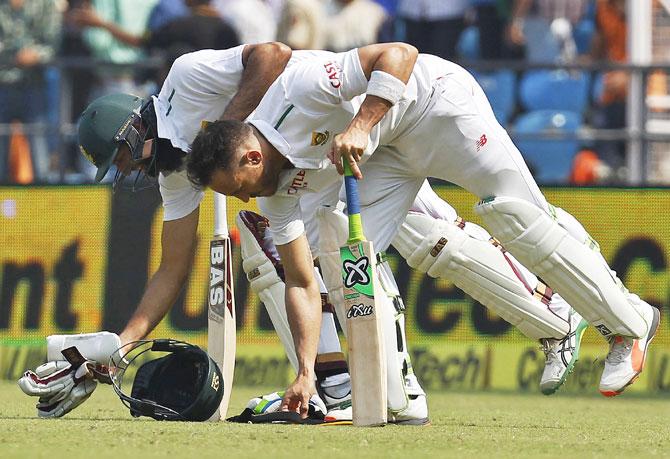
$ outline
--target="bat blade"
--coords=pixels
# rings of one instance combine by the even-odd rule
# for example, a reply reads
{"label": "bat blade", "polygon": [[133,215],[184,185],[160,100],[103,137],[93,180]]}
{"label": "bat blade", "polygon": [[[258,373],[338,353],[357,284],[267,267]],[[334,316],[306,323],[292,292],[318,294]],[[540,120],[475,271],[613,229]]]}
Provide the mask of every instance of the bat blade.
{"label": "bat blade", "polygon": [[210,421],[218,421],[226,417],[231,395],[234,373],[236,349],[236,326],[232,266],[232,250],[231,243],[225,223],[225,197],[217,195],[215,200],[216,204],[215,209],[215,235],[210,244],[210,279],[208,297],[208,353],[220,368],[223,377],[224,393],[219,409],[211,416]]}
{"label": "bat blade", "polygon": [[345,160],[344,165],[348,212],[349,216],[349,240],[340,249],[346,319],[349,367],[352,387],[352,405],[353,425],[358,426],[378,426],[387,424],[387,372],[382,323],[383,306],[379,300],[385,295],[377,277],[376,259],[372,242],[365,239],[362,229],[356,179],[352,175],[348,164]]}
{"label": "bat blade", "polygon": [[344,288],[349,366],[352,384],[352,397],[353,425],[358,426],[374,426],[387,424],[387,385],[385,352],[382,331],[381,306],[374,300],[384,294],[377,278],[374,253],[372,243],[367,240],[341,248]]}

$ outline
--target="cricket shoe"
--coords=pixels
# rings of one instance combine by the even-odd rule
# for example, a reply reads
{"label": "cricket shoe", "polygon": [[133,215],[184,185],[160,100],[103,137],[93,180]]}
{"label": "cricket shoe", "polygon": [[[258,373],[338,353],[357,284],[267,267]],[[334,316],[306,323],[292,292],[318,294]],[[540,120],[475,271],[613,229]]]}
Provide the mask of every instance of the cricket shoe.
{"label": "cricket shoe", "polygon": [[415,375],[412,373],[405,376],[405,387],[409,400],[407,408],[398,412],[393,412],[389,410],[388,415],[388,422],[392,424],[401,425],[426,426],[431,424],[428,415],[428,411],[426,395],[419,383]]}
{"label": "cricket shoe", "polygon": [[540,385],[541,392],[546,395],[550,395],[554,393],[563,385],[566,380],[568,375],[574,370],[574,365],[578,361],[581,341],[588,324],[577,312],[571,309],[568,318],[570,326],[568,334],[561,339],[545,338],[540,340],[546,359],[544,370],[541,378]]}
{"label": "cricket shoe", "polygon": [[599,389],[602,395],[612,397],[621,394],[627,386],[632,384],[643,370],[649,346],[658,329],[660,321],[660,312],[657,308],[647,305],[651,310],[651,318],[649,327],[646,335],[639,339],[621,336],[609,337],[610,349],[605,361],[605,366],[601,378]]}
{"label": "cricket shoe", "polygon": [[399,425],[426,426],[431,424],[428,416],[427,400],[425,394],[423,395],[410,395],[409,400],[408,407],[400,412],[388,411],[388,423]]}
{"label": "cricket shoe", "polygon": [[[408,425],[423,426],[431,424],[429,422],[426,395],[410,395],[408,407],[399,412],[388,411],[388,423],[399,425]],[[341,405],[329,411],[324,418],[324,421],[330,423],[339,422],[352,421],[353,415],[351,400],[343,403]]]}
{"label": "cricket shoe", "polygon": [[[425,393],[419,384],[414,374],[410,374],[405,377],[405,388],[409,398],[408,406],[403,410],[396,412],[388,411],[388,423],[400,425],[412,425],[421,426],[430,425],[428,414],[427,402]],[[338,422],[351,421],[353,416],[351,400],[343,402],[338,406],[328,411],[324,419],[327,422]]]}
{"label": "cricket shoe", "polygon": [[351,401],[351,381],[348,373],[344,373],[342,374],[334,375],[329,377],[324,380],[317,383],[317,393],[326,406],[327,410],[337,409],[343,404]]}
{"label": "cricket shoe", "polygon": [[353,418],[352,405],[350,397],[349,400],[344,401],[338,405],[329,410],[326,414],[324,418],[324,422],[351,422]]}

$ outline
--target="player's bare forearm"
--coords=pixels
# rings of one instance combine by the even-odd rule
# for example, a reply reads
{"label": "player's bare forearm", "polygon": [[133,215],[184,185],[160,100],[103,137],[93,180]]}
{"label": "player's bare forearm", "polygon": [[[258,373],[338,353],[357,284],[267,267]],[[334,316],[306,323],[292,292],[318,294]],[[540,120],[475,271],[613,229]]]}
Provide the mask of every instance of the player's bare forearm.
{"label": "player's bare forearm", "polygon": [[362,130],[369,133],[376,124],[382,119],[392,106],[390,102],[380,97],[376,96],[368,95],[365,99],[356,115],[353,119],[348,128]]}
{"label": "player's bare forearm", "polygon": [[357,164],[361,159],[367,145],[369,135],[373,127],[380,121],[403,94],[405,85],[409,80],[418,56],[418,50],[410,45],[403,43],[389,43],[366,46],[358,49],[359,58],[363,72],[369,81],[366,98],[351,122],[343,132],[335,136],[328,157],[336,167],[339,173],[343,175],[342,160],[349,162],[354,177],[361,179],[362,175]]}
{"label": "player's bare forearm", "polygon": [[165,316],[177,297],[183,285],[183,278],[168,270],[162,271],[159,269],[152,277],[149,282],[142,299],[137,309],[120,335],[122,344],[145,338],[158,324]]}
{"label": "player's bare forearm", "polygon": [[316,359],[321,318],[320,297],[316,284],[306,287],[286,285],[286,304],[289,323],[293,337],[299,365],[299,373],[304,376],[314,377],[314,363]]}
{"label": "player's bare forearm", "polygon": [[[386,43],[366,46],[358,49],[361,65],[367,79],[370,80],[373,71],[379,71],[384,72],[396,78],[406,84],[409,80],[418,56],[417,48],[405,43]],[[368,94],[346,131],[357,130],[368,132],[379,122],[392,106],[391,102],[381,97]]]}
{"label": "player's bare forearm", "polygon": [[314,364],[317,352],[321,319],[321,303],[319,290],[314,276],[313,263],[306,237],[302,235],[301,237],[285,245],[278,245],[277,249],[284,264],[286,284],[286,306],[288,319],[295,346],[299,368],[299,376],[314,377]]}
{"label": "player's bare forearm", "polygon": [[156,273],[151,277],[141,301],[137,309],[120,335],[123,344],[132,341],[145,338],[165,316],[176,299],[187,278],[192,266],[196,244],[196,234],[198,222],[199,210],[197,209],[182,218],[164,223],[162,235],[162,254],[160,266]]}
{"label": "player's bare forearm", "polygon": [[281,409],[285,411],[298,411],[302,417],[307,417],[310,398],[315,391],[314,381],[315,377],[314,364],[317,355],[321,318],[321,311],[319,289],[314,275],[312,258],[305,234],[285,245],[276,245],[284,266],[286,285],[286,305],[288,320],[294,342],[298,363],[298,373],[295,379],[287,389],[282,402]]}
{"label": "player's bare forearm", "polygon": [[224,111],[221,119],[233,119],[243,121],[256,107],[269,87],[284,70],[291,56],[291,49],[286,44],[275,42],[245,46],[242,56],[244,70],[238,90]]}

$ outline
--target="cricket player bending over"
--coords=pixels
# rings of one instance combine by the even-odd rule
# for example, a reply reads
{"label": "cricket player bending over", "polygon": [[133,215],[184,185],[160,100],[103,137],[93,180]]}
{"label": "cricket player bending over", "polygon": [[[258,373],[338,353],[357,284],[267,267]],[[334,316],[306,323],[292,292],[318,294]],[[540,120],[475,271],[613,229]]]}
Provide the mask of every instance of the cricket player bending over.
{"label": "cricket player bending over", "polygon": [[[285,67],[291,56],[291,50],[280,42],[255,45],[244,45],[225,50],[206,50],[185,55],[174,64],[158,95],[147,100],[128,94],[114,94],[95,100],[83,114],[79,127],[80,147],[85,157],[99,168],[95,180],[102,180],[112,165],[116,166],[115,186],[134,170],[141,169],[149,176],[157,176],[164,207],[161,262],[158,271],[151,278],[139,306],[120,335],[104,332],[84,335],[54,336],[47,340],[50,360],[19,382],[26,393],[39,396],[38,414],[43,417],[60,417],[84,402],[96,387],[96,381],[82,376],[90,370],[84,365],[76,369],[69,368],[59,350],[76,344],[88,359],[106,365],[110,354],[120,346],[146,337],[167,313],[187,279],[194,255],[200,203],[204,195],[203,191],[192,187],[187,179],[183,164],[183,159],[202,122],[223,118],[244,119],[253,110],[265,91]],[[321,396],[329,407],[339,407],[350,399],[349,375],[328,302],[324,301],[324,313],[322,347],[317,364]],[[290,350],[292,339],[286,320],[282,316],[283,298],[276,303],[262,293],[271,289],[261,288],[260,292],[275,326],[287,348],[287,354],[292,362],[297,361]],[[418,403],[419,419],[428,419],[425,395],[413,376],[410,367],[406,381],[407,391]],[[412,423],[416,417],[405,406],[406,421]],[[252,235],[245,231],[243,235],[249,246]],[[307,52],[301,52],[303,60],[311,55]],[[346,418],[347,412],[338,414],[340,418]]]}
{"label": "cricket player bending over", "polygon": [[[658,328],[660,312],[624,288],[580,223],[565,211],[550,205],[542,194],[513,142],[497,121],[481,88],[469,73],[454,63],[429,55],[420,55],[409,45],[398,43],[370,46],[293,65],[278,78],[247,122],[221,121],[208,125],[196,137],[187,161],[189,178],[196,184],[245,201],[257,196],[260,208],[269,220],[272,237],[285,268],[287,311],[298,358],[298,377],[287,389],[282,409],[302,411],[314,390],[314,363],[319,335],[312,325],[317,320],[320,302],[299,200],[302,195],[322,191],[340,179],[343,160],[348,162],[357,178],[366,177],[359,184],[365,235],[382,251],[397,237],[418,242],[426,229],[420,222],[403,223],[426,177],[441,178],[463,187],[482,199],[475,209],[501,244],[531,271],[548,282],[605,337],[610,347],[599,389],[606,396],[619,394],[641,374],[648,347]],[[313,133],[336,133],[331,144],[313,144]],[[434,245],[430,252],[439,256],[450,241]],[[418,257],[417,266],[429,264],[430,259]]]}
{"label": "cricket player bending over", "polygon": [[[204,193],[187,181],[182,161],[202,122],[228,117],[243,120],[254,108],[262,95],[286,64],[291,51],[279,43],[243,46],[221,51],[208,50],[183,56],[175,63],[158,96],[148,100],[122,94],[107,96],[95,101],[84,113],[80,127],[80,141],[83,154],[99,168],[96,179],[101,180],[113,163],[117,166],[116,184],[133,169],[142,168],[149,175],[157,176],[165,210],[162,240],[162,259],[158,271],[153,275],[137,310],[119,336],[107,333],[77,336],[80,347],[86,339],[95,348],[104,364],[109,353],[120,345],[146,337],[168,311],[187,277],[194,254],[199,205]],[[497,246],[489,242],[490,237],[483,229],[458,219],[454,210],[435,195],[426,184],[422,190],[406,223],[407,233],[396,245],[414,266],[436,277],[447,276],[467,292],[517,326],[531,339],[542,340],[548,358],[541,384],[544,393],[552,393],[562,384],[577,357],[583,324],[579,315],[527,270]],[[239,218],[245,271],[249,274],[252,288],[261,296],[294,368],[299,369],[284,305],[284,283],[277,268],[280,262],[269,234],[260,229],[265,219],[246,213]],[[389,377],[397,395],[392,417],[396,422],[421,423],[428,419],[425,395],[412,373],[404,333],[403,306],[390,270],[385,264],[385,285],[395,304],[397,328],[403,339],[397,355],[389,355],[397,371]],[[316,374],[320,396],[328,408],[342,408],[349,399],[349,376],[335,328],[330,302],[323,300],[319,351],[316,358]],[[337,248],[346,233],[341,227],[344,216],[335,209],[320,209],[320,218],[314,218],[318,203],[337,203],[336,188],[305,202],[308,233],[322,265],[327,265],[329,246]],[[44,416],[61,416],[85,400],[95,387],[94,380],[74,386],[66,398],[54,402],[39,384],[36,390],[45,401],[38,412]],[[426,261],[431,248],[425,242],[431,237],[453,236],[461,241],[464,263],[452,263],[450,253],[453,243],[433,262]],[[49,340],[51,358],[58,362],[65,341],[62,337]],[[40,368],[39,375],[44,381],[65,364],[52,362]],[[332,267],[326,282],[335,295],[341,287],[341,280]],[[332,54],[319,52],[295,52],[291,63],[312,57]],[[271,267],[257,278],[250,275],[264,265]],[[351,414],[339,409],[336,415],[341,420]],[[319,242],[316,236],[319,232],[332,235]],[[321,294],[325,297],[326,290],[322,283]]]}

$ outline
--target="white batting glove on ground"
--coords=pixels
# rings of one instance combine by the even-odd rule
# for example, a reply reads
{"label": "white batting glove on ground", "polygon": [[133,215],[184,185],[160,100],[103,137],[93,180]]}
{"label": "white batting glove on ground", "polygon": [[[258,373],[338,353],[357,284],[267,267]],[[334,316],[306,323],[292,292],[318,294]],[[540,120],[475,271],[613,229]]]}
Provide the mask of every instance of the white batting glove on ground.
{"label": "white batting glove on ground", "polygon": [[36,406],[39,418],[55,418],[63,416],[77,407],[87,400],[93,392],[97,386],[97,381],[90,379],[84,379],[73,387],[69,394],[63,399],[56,403],[53,403],[49,400],[45,398],[40,398]]}
{"label": "white batting glove on ground", "polygon": [[75,368],[68,361],[51,361],[37,367],[34,371],[26,371],[17,383],[26,395],[40,397],[37,404],[38,416],[44,418],[61,417],[81,404],[92,394],[97,385],[96,379],[102,382],[108,382],[108,377],[104,368],[95,362],[87,361]]}

